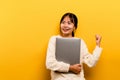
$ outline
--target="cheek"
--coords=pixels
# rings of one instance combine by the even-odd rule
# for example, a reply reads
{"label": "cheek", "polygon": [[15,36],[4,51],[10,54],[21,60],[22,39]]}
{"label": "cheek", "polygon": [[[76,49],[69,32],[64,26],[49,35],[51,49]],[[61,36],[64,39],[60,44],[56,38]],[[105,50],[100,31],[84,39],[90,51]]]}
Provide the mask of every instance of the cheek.
{"label": "cheek", "polygon": [[62,29],[62,25],[60,25],[60,32]]}
{"label": "cheek", "polygon": [[62,28],[60,24],[60,26],[60,31]]}
{"label": "cheek", "polygon": [[63,29],[65,27],[62,25],[60,25],[60,29]]}
{"label": "cheek", "polygon": [[63,24],[61,24],[60,26],[62,29],[63,25]]}
{"label": "cheek", "polygon": [[72,28],[71,31],[72,32],[75,30]]}
{"label": "cheek", "polygon": [[68,26],[72,29],[70,30],[74,30],[74,26]]}

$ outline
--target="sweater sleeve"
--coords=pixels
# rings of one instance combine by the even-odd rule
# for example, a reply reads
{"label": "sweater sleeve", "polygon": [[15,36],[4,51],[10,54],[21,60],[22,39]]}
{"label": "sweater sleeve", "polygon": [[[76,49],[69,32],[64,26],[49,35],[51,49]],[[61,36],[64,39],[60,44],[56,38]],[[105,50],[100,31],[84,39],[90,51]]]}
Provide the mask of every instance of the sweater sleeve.
{"label": "sweater sleeve", "polygon": [[58,62],[55,57],[55,47],[56,37],[54,36],[50,38],[47,50],[46,62],[46,66],[48,70],[49,69],[53,71],[64,72],[68,72],[69,70],[70,64],[69,64],[62,62]]}
{"label": "sweater sleeve", "polygon": [[82,40],[81,42],[82,46],[82,50],[83,58],[83,62],[86,64],[90,67],[96,66],[95,65],[99,59],[100,56],[102,51],[102,48],[101,48],[97,46],[94,48],[96,49],[94,49],[92,54],[90,53],[89,52],[87,47],[84,41]]}

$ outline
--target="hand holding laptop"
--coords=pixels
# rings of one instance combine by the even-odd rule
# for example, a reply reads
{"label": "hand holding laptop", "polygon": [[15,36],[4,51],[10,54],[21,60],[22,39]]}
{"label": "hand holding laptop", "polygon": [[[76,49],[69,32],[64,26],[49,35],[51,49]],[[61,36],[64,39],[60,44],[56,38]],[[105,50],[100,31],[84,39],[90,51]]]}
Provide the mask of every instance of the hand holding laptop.
{"label": "hand holding laptop", "polygon": [[79,64],[73,64],[75,65],[70,65],[69,70],[69,71],[74,73],[77,74],[81,72],[81,65]]}

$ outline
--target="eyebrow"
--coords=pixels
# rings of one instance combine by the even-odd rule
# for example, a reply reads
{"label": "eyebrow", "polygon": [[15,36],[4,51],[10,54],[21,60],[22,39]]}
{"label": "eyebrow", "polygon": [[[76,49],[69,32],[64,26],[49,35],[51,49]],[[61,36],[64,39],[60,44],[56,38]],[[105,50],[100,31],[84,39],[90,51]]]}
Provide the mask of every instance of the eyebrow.
{"label": "eyebrow", "polygon": [[[64,19],[62,22],[66,22]],[[66,21],[69,22],[74,23],[71,21]]]}

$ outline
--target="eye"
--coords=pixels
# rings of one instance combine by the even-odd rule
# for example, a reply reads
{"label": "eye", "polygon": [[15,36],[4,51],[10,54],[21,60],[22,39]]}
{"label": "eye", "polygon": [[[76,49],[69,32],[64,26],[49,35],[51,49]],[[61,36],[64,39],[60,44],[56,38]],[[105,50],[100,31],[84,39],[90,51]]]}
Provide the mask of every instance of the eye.
{"label": "eye", "polygon": [[61,24],[65,24],[65,21],[62,21]]}
{"label": "eye", "polygon": [[69,21],[68,24],[70,25],[72,22]]}

